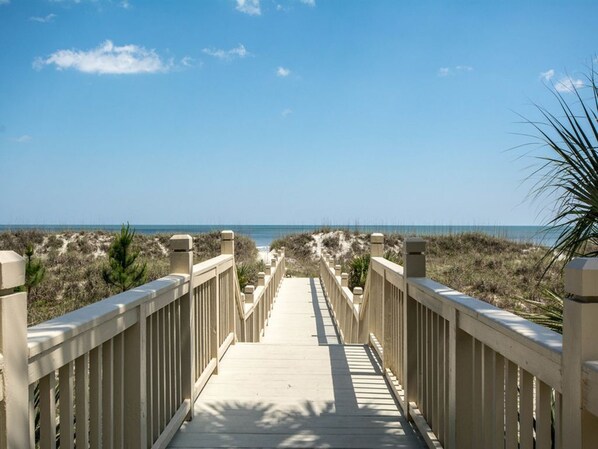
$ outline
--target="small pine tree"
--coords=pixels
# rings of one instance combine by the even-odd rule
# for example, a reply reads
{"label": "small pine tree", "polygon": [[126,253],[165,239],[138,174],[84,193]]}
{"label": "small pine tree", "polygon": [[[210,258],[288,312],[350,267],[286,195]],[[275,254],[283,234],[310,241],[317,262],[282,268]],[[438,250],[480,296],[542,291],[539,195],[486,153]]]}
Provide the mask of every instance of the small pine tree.
{"label": "small pine tree", "polygon": [[25,285],[28,293],[42,282],[45,276],[46,271],[41,260],[33,257],[34,255],[34,248],[32,244],[28,244],[25,251],[26,259],[26,274]]}
{"label": "small pine tree", "polygon": [[126,227],[123,223],[119,236],[118,234],[108,250],[109,263],[103,268],[102,277],[107,284],[123,292],[141,284],[145,283],[147,275],[147,264],[138,261],[139,253],[133,249],[132,245],[135,235],[135,230],[127,223]]}

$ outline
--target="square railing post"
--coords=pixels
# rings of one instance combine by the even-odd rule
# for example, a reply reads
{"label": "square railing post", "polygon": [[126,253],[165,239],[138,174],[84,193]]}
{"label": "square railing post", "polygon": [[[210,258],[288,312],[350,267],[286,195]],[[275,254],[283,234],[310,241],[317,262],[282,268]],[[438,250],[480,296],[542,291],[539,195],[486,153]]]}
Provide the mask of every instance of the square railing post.
{"label": "square railing post", "polygon": [[582,369],[584,362],[598,360],[598,258],[578,258],[569,262],[565,268],[565,289],[571,296],[564,299],[563,342],[562,367],[562,432],[563,444],[569,449],[587,449],[596,447],[598,439],[598,418],[583,409],[582,397],[583,393]]}
{"label": "square railing post", "polygon": [[[230,300],[229,309],[229,317],[231,324],[232,330],[235,336],[233,343],[239,340],[244,341],[244,331],[245,323],[240,322],[241,329],[237,329],[237,322],[236,318],[237,306],[235,293],[237,288],[235,284],[235,276],[231,271],[231,276],[229,276],[228,291],[230,295],[229,302]],[[236,270],[236,266],[234,263],[235,236],[233,231],[227,230],[221,232],[221,255],[233,255],[233,262],[232,271]]]}
{"label": "square railing post", "polygon": [[230,230],[226,230],[221,232],[221,254],[234,255],[235,244],[234,237],[234,232]]}
{"label": "square railing post", "polygon": [[373,233],[370,237],[370,251],[371,257],[383,257],[384,249],[384,235],[380,233]]}
{"label": "square railing post", "polygon": [[27,294],[23,292],[16,292],[15,288],[25,285],[25,260],[13,251],[0,251],[0,354],[2,358],[0,365],[0,449],[15,449],[28,448],[34,443],[29,441],[30,435],[28,409],[29,399],[28,376],[27,321]]}
{"label": "square railing post", "polygon": [[191,236],[187,235],[174,235],[170,240],[170,274],[184,274],[189,275],[189,292],[180,298],[181,330],[181,383],[183,399],[188,399],[190,402],[190,410],[187,416],[187,420],[191,420],[193,416],[193,407],[195,379],[195,343],[194,339],[195,331],[194,293],[193,276],[193,240]]}
{"label": "square railing post", "polygon": [[403,333],[402,340],[403,362],[403,386],[405,393],[405,402],[408,408],[409,404],[416,401],[417,393],[417,303],[409,293],[408,279],[415,277],[426,277],[426,241],[420,238],[406,238],[404,242],[404,273],[403,300]]}

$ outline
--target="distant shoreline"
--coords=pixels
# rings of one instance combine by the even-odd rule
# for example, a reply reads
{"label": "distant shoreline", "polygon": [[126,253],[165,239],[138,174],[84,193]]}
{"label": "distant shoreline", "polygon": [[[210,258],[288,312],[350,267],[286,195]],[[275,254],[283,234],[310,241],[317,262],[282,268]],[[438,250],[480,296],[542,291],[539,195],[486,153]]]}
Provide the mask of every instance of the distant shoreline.
{"label": "distant shoreline", "polygon": [[[477,232],[518,242],[541,244],[549,246],[555,242],[557,236],[542,226],[522,225],[363,225],[359,224],[347,225],[233,225],[229,224],[213,225],[132,225],[139,234],[198,233],[203,233],[226,229],[230,229],[237,233],[249,236],[256,242],[256,246],[264,249],[270,245],[272,241],[290,234],[306,232],[311,232],[322,229],[338,229],[366,233],[377,232],[419,236],[442,235],[448,235]],[[50,232],[69,232],[94,231],[115,232],[120,230],[121,225],[10,225],[0,224],[0,231],[35,230]]]}

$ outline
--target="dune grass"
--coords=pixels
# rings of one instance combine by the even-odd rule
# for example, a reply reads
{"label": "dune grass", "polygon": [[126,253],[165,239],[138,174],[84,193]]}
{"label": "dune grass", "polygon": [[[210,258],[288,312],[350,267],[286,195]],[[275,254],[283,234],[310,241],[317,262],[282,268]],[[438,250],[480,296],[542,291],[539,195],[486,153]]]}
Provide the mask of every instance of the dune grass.
{"label": "dune grass", "polygon": [[[29,243],[33,245],[36,257],[40,259],[47,271],[43,281],[30,291],[28,298],[28,321],[30,325],[38,323],[66,313],[105,298],[117,292],[106,284],[102,278],[102,269],[107,263],[107,251],[116,234],[102,231],[68,232],[57,233],[32,230],[24,230],[12,232],[0,232],[0,250],[13,250],[23,256]],[[169,260],[168,241],[172,235],[160,234],[137,234],[134,245],[140,250],[140,260],[147,263],[147,276],[148,282],[169,274]],[[220,234],[216,232],[194,235],[194,263],[220,255]],[[235,239],[235,258],[238,263],[254,264],[257,257],[257,249],[254,241],[245,236],[237,235]],[[257,271],[251,270],[249,282],[255,282],[251,276],[254,272],[257,280]]]}
{"label": "dune grass", "polygon": [[[533,313],[537,310],[533,302],[521,300],[526,299],[543,303],[546,289],[563,294],[562,262],[555,262],[542,277],[547,266],[542,262],[547,248],[529,243],[519,243],[479,233],[465,233],[443,236],[427,236],[427,271],[428,277],[459,291],[516,313]],[[318,276],[319,270],[316,248],[320,247],[333,255],[346,272],[350,272],[351,263],[355,258],[369,253],[369,234],[326,229],[312,233],[289,235],[272,243],[273,249],[286,246],[288,272],[294,275]],[[404,236],[397,234],[385,235],[386,256],[402,264],[402,248]]]}

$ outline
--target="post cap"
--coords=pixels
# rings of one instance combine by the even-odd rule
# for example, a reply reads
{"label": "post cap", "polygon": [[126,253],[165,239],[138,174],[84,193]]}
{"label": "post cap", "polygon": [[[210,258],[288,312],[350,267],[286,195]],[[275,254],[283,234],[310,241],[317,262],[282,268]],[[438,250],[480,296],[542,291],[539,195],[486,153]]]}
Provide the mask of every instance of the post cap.
{"label": "post cap", "polygon": [[359,296],[363,294],[363,290],[362,287],[354,287],[353,292],[354,295],[359,295]]}
{"label": "post cap", "polygon": [[256,288],[252,285],[246,285],[244,289],[244,293],[247,294],[253,294],[255,289]]}
{"label": "post cap", "polygon": [[261,278],[265,278],[265,272],[258,272],[258,279]]}
{"label": "post cap", "polygon": [[404,243],[405,253],[411,254],[418,253],[424,253],[426,250],[426,240],[418,237],[406,237]]}
{"label": "post cap", "polygon": [[370,243],[384,243],[384,235],[381,233],[372,233],[370,239]]}
{"label": "post cap", "polygon": [[221,232],[221,239],[224,240],[234,240],[234,232],[231,230],[225,230]]}
{"label": "post cap", "polygon": [[597,300],[591,302],[598,302],[598,258],[576,258],[569,262],[565,267],[564,271],[565,291],[579,298],[591,298]]}
{"label": "post cap", "polygon": [[348,273],[344,272],[342,273],[341,274],[341,278],[346,279],[348,279],[349,276]]}
{"label": "post cap", "polygon": [[335,270],[341,270],[342,266],[341,268],[341,265],[338,264],[334,266]]}
{"label": "post cap", "polygon": [[169,243],[171,251],[190,251],[193,246],[193,240],[191,236],[187,235],[180,234],[178,235],[174,235],[170,238]]}
{"label": "post cap", "polygon": [[8,250],[9,251],[0,251],[0,290],[10,289],[21,286],[25,284],[25,268],[26,264],[24,258],[17,254],[16,252]]}

